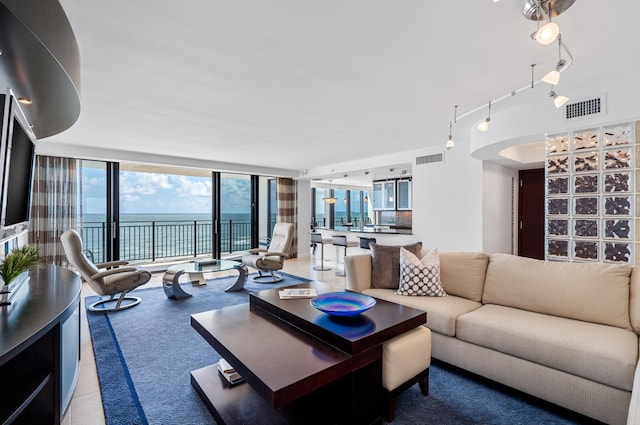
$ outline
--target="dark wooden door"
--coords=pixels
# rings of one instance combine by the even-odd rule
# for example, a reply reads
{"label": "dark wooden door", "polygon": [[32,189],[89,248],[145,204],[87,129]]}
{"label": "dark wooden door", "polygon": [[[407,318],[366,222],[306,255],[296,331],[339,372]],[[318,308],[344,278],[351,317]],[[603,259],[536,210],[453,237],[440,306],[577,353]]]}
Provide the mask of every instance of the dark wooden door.
{"label": "dark wooden door", "polygon": [[544,190],[545,185],[544,178],[544,169],[536,169],[532,170],[521,170],[519,173],[519,197],[518,214],[519,218],[518,245],[518,255],[538,259],[544,259],[544,210],[545,195]]}

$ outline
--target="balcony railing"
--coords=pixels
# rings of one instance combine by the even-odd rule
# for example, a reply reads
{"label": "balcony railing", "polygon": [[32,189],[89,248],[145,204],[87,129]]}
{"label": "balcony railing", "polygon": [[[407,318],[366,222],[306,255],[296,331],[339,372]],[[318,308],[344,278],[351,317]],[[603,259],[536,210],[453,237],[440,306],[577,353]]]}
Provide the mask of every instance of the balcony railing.
{"label": "balcony railing", "polygon": [[[212,253],[212,225],[211,220],[197,221],[150,221],[120,222],[119,230],[120,246],[120,259],[127,261],[155,261],[161,259],[206,255]],[[251,249],[251,220],[242,221],[230,220],[221,222],[221,252],[225,254]],[[85,251],[95,263],[105,261],[106,222],[83,222],[82,229],[82,235]]]}

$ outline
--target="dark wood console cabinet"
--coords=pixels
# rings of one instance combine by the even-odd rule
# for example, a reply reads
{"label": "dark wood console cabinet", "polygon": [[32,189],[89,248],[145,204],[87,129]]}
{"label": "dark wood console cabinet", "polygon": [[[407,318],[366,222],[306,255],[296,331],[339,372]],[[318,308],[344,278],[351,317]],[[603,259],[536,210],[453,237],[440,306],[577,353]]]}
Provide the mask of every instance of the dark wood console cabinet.
{"label": "dark wood console cabinet", "polygon": [[60,424],[62,416],[67,408],[76,383],[79,366],[80,304],[81,281],[75,274],[66,269],[54,266],[46,266],[30,272],[28,281],[18,289],[9,306],[0,307],[0,424]]}

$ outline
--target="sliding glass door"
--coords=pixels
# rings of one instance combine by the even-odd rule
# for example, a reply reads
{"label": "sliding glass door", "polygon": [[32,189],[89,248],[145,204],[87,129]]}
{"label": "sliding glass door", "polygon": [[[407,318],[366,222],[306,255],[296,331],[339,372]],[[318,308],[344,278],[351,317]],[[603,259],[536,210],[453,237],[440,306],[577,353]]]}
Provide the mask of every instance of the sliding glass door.
{"label": "sliding glass door", "polygon": [[95,263],[98,263],[107,261],[106,239],[107,235],[107,225],[110,221],[107,220],[107,163],[96,161],[81,160],[82,176],[81,183],[82,222],[82,226],[79,230],[81,234],[83,241],[85,253],[89,259]]}
{"label": "sliding glass door", "polygon": [[270,235],[275,204],[275,180],[265,177],[149,165],[92,161],[84,160],[82,186],[83,220],[82,235],[87,255],[95,262],[118,260],[144,262],[203,256],[221,258],[238,257],[248,249],[259,246],[259,236],[266,241]]}
{"label": "sliding glass door", "polygon": [[252,187],[251,176],[247,175],[225,173],[221,173],[220,176],[220,245],[222,255],[232,255],[239,252],[244,252],[252,247]]}

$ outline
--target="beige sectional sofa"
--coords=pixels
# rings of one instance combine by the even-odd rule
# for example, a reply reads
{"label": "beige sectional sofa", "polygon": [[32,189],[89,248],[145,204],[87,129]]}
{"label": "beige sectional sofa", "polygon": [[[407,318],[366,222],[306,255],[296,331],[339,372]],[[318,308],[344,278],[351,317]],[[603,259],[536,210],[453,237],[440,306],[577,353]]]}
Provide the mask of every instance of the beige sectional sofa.
{"label": "beige sectional sofa", "polygon": [[440,277],[447,297],[409,296],[396,295],[394,289],[377,289],[372,281],[372,258],[370,254],[348,256],[345,260],[348,289],[424,310],[427,314],[427,325],[432,330],[432,357],[475,373],[606,423],[626,424],[639,352],[640,316],[640,269],[620,264],[547,262],[509,255],[466,252],[440,252]]}

